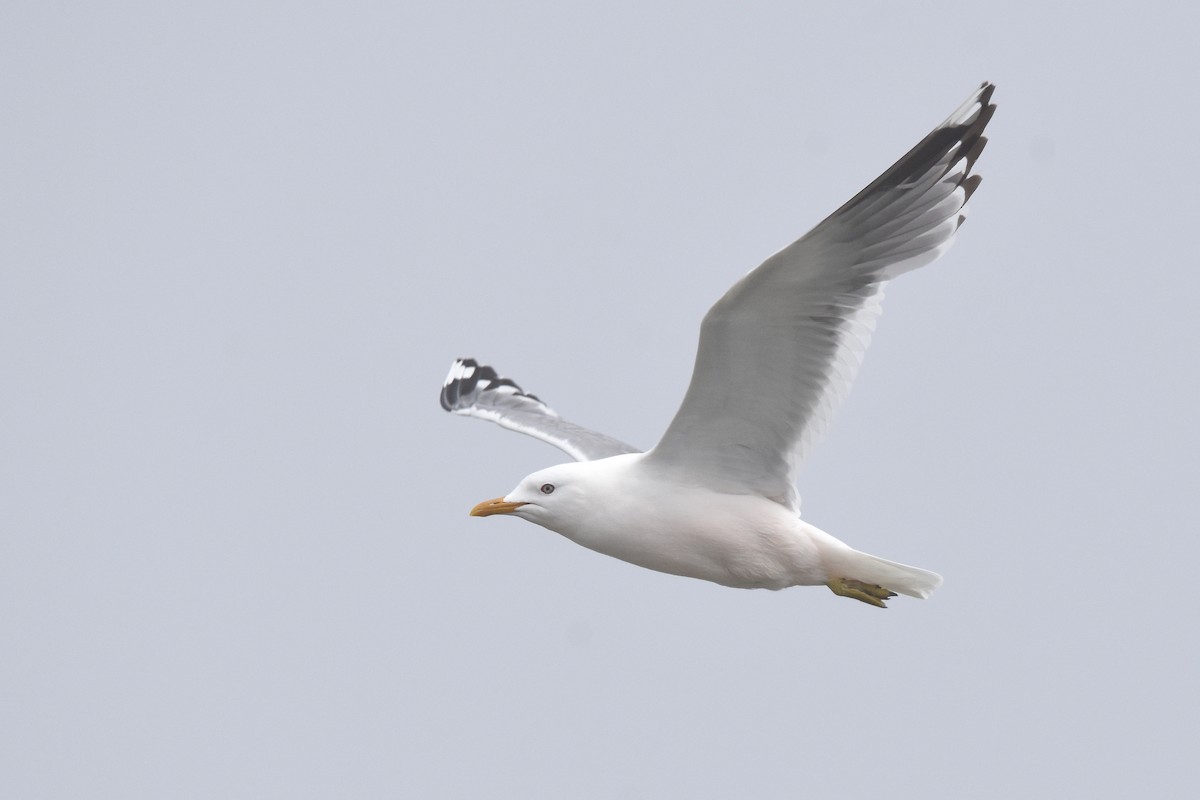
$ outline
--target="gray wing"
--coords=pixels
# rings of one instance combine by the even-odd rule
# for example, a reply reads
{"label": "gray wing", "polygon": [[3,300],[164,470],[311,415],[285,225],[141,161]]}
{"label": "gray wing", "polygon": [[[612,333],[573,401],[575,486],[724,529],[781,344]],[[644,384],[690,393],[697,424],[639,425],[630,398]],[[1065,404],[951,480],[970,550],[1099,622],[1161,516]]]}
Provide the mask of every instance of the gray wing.
{"label": "gray wing", "polygon": [[499,376],[492,367],[478,364],[474,359],[458,359],[453,364],[441,390],[440,401],[443,408],[453,413],[490,420],[508,429],[532,436],[561,449],[579,462],[642,451],[620,441],[566,421],[535,396],[524,392],[513,380]]}
{"label": "gray wing", "polygon": [[703,321],[693,376],[683,403],[659,444],[647,455],[646,462],[684,473],[687,479],[718,491],[760,494],[799,509],[794,484],[794,466],[826,427],[834,409],[849,388],[871,336],[886,280],[933,261],[948,249],[965,215],[965,204],[981,180],[970,172],[986,141],[982,134],[996,107],[989,102],[995,86],[986,82],[953,114],[882,175],[797,242],[781,250],[732,287],[710,310]]}

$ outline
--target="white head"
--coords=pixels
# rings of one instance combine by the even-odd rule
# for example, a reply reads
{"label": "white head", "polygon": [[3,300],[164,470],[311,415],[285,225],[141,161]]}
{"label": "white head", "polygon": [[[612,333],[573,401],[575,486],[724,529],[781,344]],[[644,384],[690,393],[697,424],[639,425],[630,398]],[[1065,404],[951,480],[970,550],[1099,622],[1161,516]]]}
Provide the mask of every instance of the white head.
{"label": "white head", "polygon": [[587,495],[586,480],[580,480],[581,468],[586,466],[586,462],[563,464],[538,471],[526,477],[508,495],[479,503],[470,511],[470,515],[479,517],[506,514],[523,518],[556,531],[555,522],[571,518],[573,510],[578,511],[586,507],[586,501],[581,500]]}
{"label": "white head", "polygon": [[640,454],[631,454],[594,461],[567,463],[541,470],[526,477],[508,495],[479,503],[470,512],[471,516],[513,515],[569,536],[574,531],[606,515],[608,508],[617,500],[625,483],[622,479],[634,459],[640,458]]}

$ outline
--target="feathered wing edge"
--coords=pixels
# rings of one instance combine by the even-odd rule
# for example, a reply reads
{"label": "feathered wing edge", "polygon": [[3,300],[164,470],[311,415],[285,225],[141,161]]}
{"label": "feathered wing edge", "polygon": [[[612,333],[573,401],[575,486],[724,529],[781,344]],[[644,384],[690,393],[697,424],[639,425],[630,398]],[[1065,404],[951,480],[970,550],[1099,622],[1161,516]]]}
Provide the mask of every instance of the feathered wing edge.
{"label": "feathered wing edge", "polygon": [[491,367],[470,358],[460,358],[453,363],[440,391],[440,403],[445,411],[492,421],[508,429],[531,436],[559,448],[579,462],[641,451],[623,442],[567,421],[534,395],[525,392],[513,381],[500,375]]}
{"label": "feathered wing edge", "polygon": [[[982,176],[970,174],[988,140],[983,132],[997,109],[991,100],[996,85],[985,81],[960,107],[887,170],[816,226],[805,238],[819,235],[828,224],[855,231],[875,220],[888,218],[888,224],[872,230],[865,243],[877,250],[890,250],[898,242],[924,228],[925,240],[912,241],[908,249],[911,256],[930,255],[907,269],[885,271],[887,279],[934,260],[942,252],[929,245],[932,238],[945,239],[947,235],[928,228],[928,223],[937,217],[955,190],[963,190],[957,206],[962,209],[981,183]],[[906,209],[903,214],[893,215],[890,210],[916,192],[921,193],[922,202]],[[966,220],[965,208],[953,219],[952,233]],[[859,267],[873,266],[869,258]],[[888,257],[896,263],[892,252]]]}
{"label": "feathered wing edge", "polygon": [[[863,360],[882,309],[884,290],[890,280],[934,261],[948,250],[967,215],[966,204],[983,179],[971,170],[989,140],[982,134],[997,108],[990,102],[995,86],[985,81],[960,107],[896,163],[802,238],[797,245],[809,240],[821,246],[836,247],[850,238],[859,249],[850,279],[855,285],[853,290],[837,299],[849,305],[840,328],[836,352],[831,360],[829,380],[798,441],[792,459],[797,463],[804,458],[823,434],[837,408],[845,398]],[[919,192],[920,201],[905,204]]]}
{"label": "feathered wing edge", "polygon": [[[822,432],[853,379],[877,318],[884,284],[893,277],[933,261],[949,247],[965,216],[965,203],[981,182],[970,170],[987,141],[982,132],[996,109],[990,102],[995,86],[985,82],[948,118],[882,174],[799,240],[778,252],[732,287],[706,315],[691,385],[673,422],[647,459],[683,470],[719,491],[759,493],[798,509],[793,466]],[[762,335],[766,327],[776,329],[775,336]]]}

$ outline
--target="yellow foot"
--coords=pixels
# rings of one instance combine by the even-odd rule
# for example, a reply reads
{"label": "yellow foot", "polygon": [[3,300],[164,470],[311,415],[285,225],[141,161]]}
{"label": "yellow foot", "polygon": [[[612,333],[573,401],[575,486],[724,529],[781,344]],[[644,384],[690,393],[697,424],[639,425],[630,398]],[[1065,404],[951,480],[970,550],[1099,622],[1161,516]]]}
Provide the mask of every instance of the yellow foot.
{"label": "yellow foot", "polygon": [[836,595],[852,598],[881,608],[887,608],[883,601],[896,596],[896,594],[878,585],[865,583],[857,580],[844,578],[834,578],[826,584]]}

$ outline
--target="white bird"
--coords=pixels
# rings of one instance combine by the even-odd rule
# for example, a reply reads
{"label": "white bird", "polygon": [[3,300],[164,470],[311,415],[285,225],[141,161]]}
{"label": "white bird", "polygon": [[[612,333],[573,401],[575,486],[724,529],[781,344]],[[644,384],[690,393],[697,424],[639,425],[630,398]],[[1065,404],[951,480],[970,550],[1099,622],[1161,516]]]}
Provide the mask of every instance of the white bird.
{"label": "white bird", "polygon": [[507,495],[475,505],[471,516],[514,515],[559,533],[584,547],[652,570],[703,579],[731,587],[779,589],[797,585],[826,585],[836,594],[881,607],[897,593],[924,599],[943,582],[938,574],[859,552],[800,518],[793,470],[826,425],[857,371],[879,313],[885,282],[932,261],[949,249],[981,177],[970,173],[987,140],[982,134],[994,112],[992,83],[984,83],[947,119],[876,180],[796,242],[779,251],[729,289],[704,317],[693,375],[683,403],[659,443],[647,453],[564,420],[534,396],[471,359],[456,360],[443,386],[440,401],[447,411],[488,419],[556,446],[578,460],[532,473]]}

